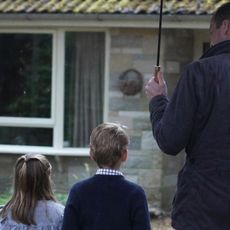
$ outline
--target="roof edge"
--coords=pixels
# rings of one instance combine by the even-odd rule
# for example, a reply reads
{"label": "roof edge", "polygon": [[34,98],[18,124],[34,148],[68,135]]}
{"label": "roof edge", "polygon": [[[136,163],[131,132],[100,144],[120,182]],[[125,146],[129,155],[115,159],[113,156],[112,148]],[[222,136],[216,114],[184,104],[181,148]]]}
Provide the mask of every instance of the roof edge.
{"label": "roof edge", "polygon": [[[6,14],[0,14],[0,25],[5,25],[3,24],[12,21],[14,26],[21,24],[30,25],[37,24],[37,22],[42,22],[41,26],[45,24],[46,25],[52,24],[54,26],[82,26],[87,26],[87,23],[92,26],[107,27],[144,27],[157,28],[158,26],[159,15],[141,14],[133,15],[135,14],[70,14],[46,14],[42,13],[26,14],[27,13],[19,14],[13,14],[10,13]],[[163,15],[163,26],[166,28],[206,28],[209,24],[210,19],[211,15]]]}

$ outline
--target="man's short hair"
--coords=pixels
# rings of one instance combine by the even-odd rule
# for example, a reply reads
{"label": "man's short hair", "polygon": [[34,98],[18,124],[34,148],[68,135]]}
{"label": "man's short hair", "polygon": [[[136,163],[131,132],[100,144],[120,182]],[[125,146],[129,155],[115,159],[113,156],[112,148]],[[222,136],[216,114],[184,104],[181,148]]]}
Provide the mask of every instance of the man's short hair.
{"label": "man's short hair", "polygon": [[92,158],[93,158],[100,168],[102,167],[106,167],[113,168],[116,164],[121,158],[123,152],[127,150],[127,147],[129,143],[129,138],[125,130],[126,127],[116,123],[104,123],[99,125],[95,128],[93,130],[90,137],[90,154]]}
{"label": "man's short hair", "polygon": [[229,2],[227,3],[226,3],[219,7],[216,12],[215,12],[213,16],[213,20],[216,25],[216,28],[218,28],[223,24],[221,23],[225,20],[230,20],[230,2]]}

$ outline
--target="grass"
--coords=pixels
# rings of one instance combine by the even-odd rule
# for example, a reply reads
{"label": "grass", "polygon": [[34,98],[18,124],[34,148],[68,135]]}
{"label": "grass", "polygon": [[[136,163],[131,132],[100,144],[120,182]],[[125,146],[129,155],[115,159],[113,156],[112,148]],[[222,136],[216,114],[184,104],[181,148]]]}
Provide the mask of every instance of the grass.
{"label": "grass", "polygon": [[1,194],[0,197],[0,205],[2,205],[6,204],[9,200],[11,196],[9,193],[3,193],[5,194]]}
{"label": "grass", "polygon": [[68,194],[59,193],[55,193],[55,196],[59,202],[60,202],[64,205],[65,205],[68,197]]}
{"label": "grass", "polygon": [[[6,204],[9,200],[11,198],[11,194],[9,193],[3,193],[5,194],[1,194],[0,197],[0,206]],[[58,200],[60,202],[64,205],[65,205],[67,198],[68,195],[66,194],[59,193],[55,193],[55,196]]]}

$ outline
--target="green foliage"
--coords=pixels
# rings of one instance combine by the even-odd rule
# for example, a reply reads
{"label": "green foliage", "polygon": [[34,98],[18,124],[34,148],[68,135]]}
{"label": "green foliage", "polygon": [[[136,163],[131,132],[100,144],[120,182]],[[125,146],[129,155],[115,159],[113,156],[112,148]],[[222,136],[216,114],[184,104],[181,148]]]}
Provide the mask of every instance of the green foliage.
{"label": "green foliage", "polygon": [[0,205],[3,205],[7,203],[11,197],[11,194],[7,193],[3,194],[1,194],[0,197]]}
{"label": "green foliage", "polygon": [[55,196],[59,202],[60,202],[64,205],[65,205],[68,197],[68,194],[59,193],[55,193]]}

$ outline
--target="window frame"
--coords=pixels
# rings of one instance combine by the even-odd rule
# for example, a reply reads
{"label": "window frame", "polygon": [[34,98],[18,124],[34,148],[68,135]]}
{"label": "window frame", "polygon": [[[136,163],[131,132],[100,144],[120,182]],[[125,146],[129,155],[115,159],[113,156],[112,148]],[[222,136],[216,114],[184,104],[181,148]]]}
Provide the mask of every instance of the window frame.
{"label": "window frame", "polygon": [[17,33],[44,34],[52,34],[52,65],[51,86],[52,90],[51,97],[51,118],[37,118],[15,117],[0,117],[0,126],[33,128],[53,128],[53,142],[51,147],[18,145],[12,145],[0,144],[0,153],[16,154],[33,153],[39,153],[47,155],[80,156],[89,156],[89,148],[64,147],[64,99],[65,57],[65,32],[105,32],[105,53],[104,76],[105,82],[104,93],[104,97],[103,120],[107,120],[108,112],[108,79],[109,73],[110,41],[110,35],[108,29],[79,29],[75,28],[49,29],[11,29],[0,29],[0,33],[4,33],[13,34]]}

